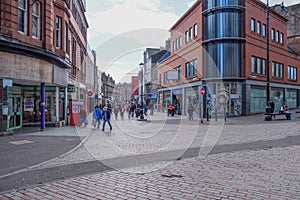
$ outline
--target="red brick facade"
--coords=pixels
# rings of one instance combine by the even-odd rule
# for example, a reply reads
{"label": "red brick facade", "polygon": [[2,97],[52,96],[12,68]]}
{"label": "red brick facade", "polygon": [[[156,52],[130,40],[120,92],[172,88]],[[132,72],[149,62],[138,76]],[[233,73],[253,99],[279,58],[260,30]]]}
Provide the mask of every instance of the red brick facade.
{"label": "red brick facade", "polygon": [[[209,43],[226,41],[229,38],[216,38],[211,41],[205,39],[206,13],[214,13],[214,9],[219,10],[225,13],[230,11],[221,8],[214,8],[207,11],[205,1],[198,1],[174,24],[170,30],[171,38],[171,56],[158,65],[158,72],[160,88],[160,104],[166,106],[166,98],[174,98],[174,95],[181,97],[182,114],[186,112],[187,106],[191,102],[187,93],[190,93],[185,83],[192,84],[196,96],[192,98],[198,98],[197,88],[202,87],[202,84],[208,84],[208,88],[212,91],[211,96],[212,100],[217,98],[220,85],[220,81],[224,82],[230,97],[226,110],[229,115],[246,115],[258,112],[264,112],[265,104],[266,85],[267,77],[266,68],[267,70],[267,42],[266,35],[262,33],[267,24],[267,6],[259,0],[246,0],[238,9],[241,13],[242,18],[241,23],[242,37],[237,39],[242,42],[241,48],[241,73],[240,77],[211,80],[206,78],[204,72],[205,67],[204,64],[205,44]],[[291,51],[292,42],[288,44],[288,19],[282,16],[270,9],[269,22],[269,62],[270,60],[269,68],[271,91],[271,97],[278,99],[277,106],[284,101],[290,101],[293,108],[299,106],[300,90],[300,58],[297,53]],[[172,70],[178,66],[182,66],[181,81],[170,81],[166,83],[164,81],[165,72]],[[197,73],[195,76],[186,78],[186,63],[193,59],[197,59]],[[189,43],[185,43],[185,33],[195,24],[197,24],[198,30],[198,35]],[[252,62],[262,59],[265,64],[261,69],[256,70],[257,65]],[[182,46],[178,44],[176,40],[182,36]],[[291,73],[288,69],[292,67],[295,72]],[[255,98],[257,94],[260,99],[258,103]],[[282,65],[282,74],[280,68]],[[273,61],[274,63],[274,72],[273,69]],[[228,66],[221,66],[226,68]]]}

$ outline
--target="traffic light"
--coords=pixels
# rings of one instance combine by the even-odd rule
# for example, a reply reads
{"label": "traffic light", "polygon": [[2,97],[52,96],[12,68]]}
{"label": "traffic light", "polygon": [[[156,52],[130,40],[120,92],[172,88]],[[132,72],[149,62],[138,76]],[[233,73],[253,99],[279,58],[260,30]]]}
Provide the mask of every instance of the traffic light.
{"label": "traffic light", "polygon": [[202,87],[201,90],[201,95],[205,95],[205,87]]}

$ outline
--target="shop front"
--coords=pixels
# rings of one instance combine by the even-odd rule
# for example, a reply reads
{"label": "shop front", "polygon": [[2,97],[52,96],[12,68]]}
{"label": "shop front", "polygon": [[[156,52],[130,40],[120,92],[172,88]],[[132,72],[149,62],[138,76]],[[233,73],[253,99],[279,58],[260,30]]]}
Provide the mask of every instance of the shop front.
{"label": "shop front", "polygon": [[[46,98],[45,105],[45,124],[53,124],[58,121],[64,120],[65,100],[65,94],[64,87],[46,86],[45,89],[45,94]],[[24,126],[28,125],[41,124],[41,86],[23,86],[22,90],[23,90],[24,107],[23,110],[23,122]]]}
{"label": "shop front", "polygon": [[12,80],[6,79],[0,79],[0,98],[1,122],[1,132],[6,131],[11,131],[22,127],[22,90],[20,86],[13,85],[13,84]]}

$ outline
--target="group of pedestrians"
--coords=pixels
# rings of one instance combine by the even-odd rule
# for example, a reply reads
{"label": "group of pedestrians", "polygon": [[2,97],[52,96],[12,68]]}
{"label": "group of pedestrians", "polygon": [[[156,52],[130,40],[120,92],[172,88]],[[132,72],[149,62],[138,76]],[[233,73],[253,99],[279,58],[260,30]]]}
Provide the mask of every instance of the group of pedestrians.
{"label": "group of pedestrians", "polygon": [[[101,128],[102,132],[103,130],[104,132],[106,123],[108,123],[110,130],[112,130],[112,126],[110,122],[111,116],[111,109],[108,105],[108,107],[104,106],[106,107],[96,105],[93,114],[93,120],[92,124],[94,127],[95,128]],[[82,125],[82,127],[86,127],[86,126],[88,123],[86,111],[83,108],[80,112],[80,122]],[[101,126],[101,120],[103,120],[102,127]]]}

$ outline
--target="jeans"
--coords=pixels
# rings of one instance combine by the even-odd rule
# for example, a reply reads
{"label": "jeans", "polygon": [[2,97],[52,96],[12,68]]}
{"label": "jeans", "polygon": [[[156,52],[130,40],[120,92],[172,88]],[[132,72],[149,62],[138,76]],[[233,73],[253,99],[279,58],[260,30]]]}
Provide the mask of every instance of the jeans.
{"label": "jeans", "polygon": [[109,126],[110,126],[110,130],[112,130],[112,125],[111,127],[110,119],[105,120],[103,122],[103,126],[102,130],[106,129],[105,128],[105,125],[107,121]]}

